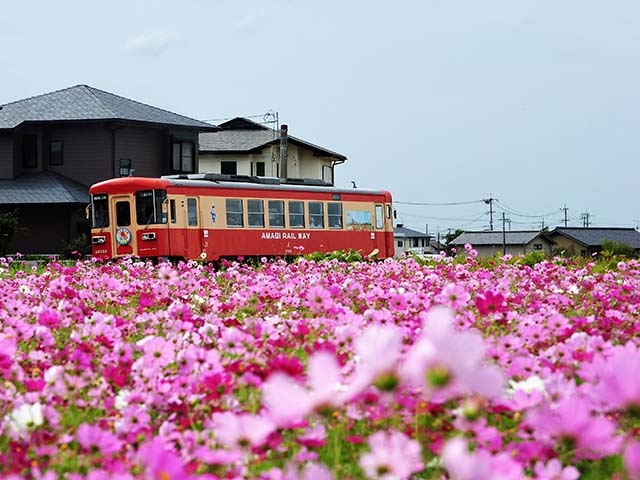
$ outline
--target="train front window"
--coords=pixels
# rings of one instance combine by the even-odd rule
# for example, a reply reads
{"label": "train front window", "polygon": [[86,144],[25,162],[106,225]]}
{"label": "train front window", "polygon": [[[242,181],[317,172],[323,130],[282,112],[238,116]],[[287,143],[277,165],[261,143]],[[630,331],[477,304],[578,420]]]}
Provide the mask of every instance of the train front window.
{"label": "train front window", "polygon": [[383,206],[381,205],[376,205],[375,208],[376,225],[376,229],[382,229],[383,227]]}
{"label": "train front window", "polygon": [[131,221],[130,202],[128,201],[120,201],[116,203],[116,220],[117,226],[131,226]]}
{"label": "train front window", "polygon": [[101,228],[108,227],[109,225],[108,198],[107,194],[97,194],[92,196],[92,203],[91,207],[92,215],[92,228]]}
{"label": "train front window", "polygon": [[166,207],[164,203],[166,199],[166,190],[146,190],[136,192],[136,220],[138,225],[161,224],[167,223],[167,216]]}

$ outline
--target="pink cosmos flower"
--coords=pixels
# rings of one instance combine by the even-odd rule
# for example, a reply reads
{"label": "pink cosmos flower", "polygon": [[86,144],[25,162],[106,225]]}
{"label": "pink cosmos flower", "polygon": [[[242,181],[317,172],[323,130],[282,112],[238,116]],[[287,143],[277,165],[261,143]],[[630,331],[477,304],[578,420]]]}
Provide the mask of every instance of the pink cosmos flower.
{"label": "pink cosmos flower", "polygon": [[263,399],[271,419],[279,426],[284,427],[301,420],[307,415],[314,411],[341,405],[344,400],[342,395],[340,368],[334,355],[325,351],[317,351],[309,358],[307,387],[302,385],[287,375],[277,372],[270,376],[262,386]]}
{"label": "pink cosmos flower", "polygon": [[563,466],[559,459],[553,458],[545,464],[541,462],[536,463],[534,470],[538,480],[574,480],[578,479],[580,475],[578,470],[572,466],[563,467]]}
{"label": "pink cosmos flower", "polygon": [[599,382],[595,389],[594,393],[606,407],[611,409],[635,407],[640,407],[640,348],[631,342],[623,346],[618,346],[613,349],[610,357],[606,359],[599,374]]}
{"label": "pink cosmos flower", "polygon": [[0,374],[3,376],[8,376],[11,368],[14,362],[15,354],[16,356],[17,346],[15,340],[11,338],[3,337],[0,340]]}
{"label": "pink cosmos flower", "polygon": [[321,312],[329,309],[333,305],[333,301],[331,297],[331,293],[321,285],[316,285],[309,288],[309,289],[306,295],[307,305],[312,311],[317,312]]}
{"label": "pink cosmos flower", "polygon": [[631,440],[627,445],[624,452],[623,459],[625,468],[628,476],[630,480],[640,480],[640,441],[636,440]]}
{"label": "pink cosmos flower", "polygon": [[122,446],[122,443],[112,432],[104,430],[97,426],[82,423],[78,428],[76,434],[76,438],[79,444],[85,449],[91,451],[95,450],[100,452],[101,455],[106,456],[111,456],[120,450]]}
{"label": "pink cosmos flower", "polygon": [[616,424],[606,418],[595,416],[592,412],[592,406],[585,400],[576,396],[561,399],[556,405],[545,405],[538,410],[529,412],[526,418],[526,423],[534,429],[534,433],[538,438],[543,439],[548,436],[558,440],[570,440],[574,444],[578,458],[597,459],[617,452],[620,444],[620,438],[615,436]]}
{"label": "pink cosmos flower", "polygon": [[487,397],[498,397],[503,393],[504,377],[497,367],[483,364],[485,349],[483,339],[479,333],[472,331],[456,331],[453,327],[453,315],[449,309],[436,307],[431,309],[423,319],[422,336],[410,349],[401,370],[402,377],[410,384],[424,387],[428,391],[454,387],[456,386]]}
{"label": "pink cosmos flower", "polygon": [[442,451],[442,462],[451,480],[482,480],[486,479],[497,480],[514,480],[526,478],[521,466],[508,453],[503,453],[493,456],[487,450],[479,449],[470,453],[466,440],[460,437],[454,437],[445,444]]}
{"label": "pink cosmos flower", "polygon": [[191,478],[185,471],[181,460],[175,453],[166,449],[159,438],[155,438],[139,448],[138,455],[146,470],[147,478],[161,480],[169,479],[174,480],[186,480]]}
{"label": "pink cosmos flower", "polygon": [[244,413],[236,414],[232,412],[215,412],[212,418],[212,428],[218,441],[225,446],[233,448],[249,448],[263,445],[267,438],[276,428],[275,424],[267,418]]}
{"label": "pink cosmos flower", "polygon": [[443,288],[440,294],[438,294],[435,298],[438,303],[456,310],[460,309],[467,304],[471,297],[469,293],[462,284],[450,283]]}
{"label": "pink cosmos flower", "polygon": [[506,306],[504,297],[501,293],[488,290],[483,293],[477,294],[474,302],[476,307],[481,315],[486,315],[490,313],[499,313],[505,310]]}
{"label": "pink cosmos flower", "polygon": [[175,349],[174,345],[163,338],[154,336],[144,338],[137,343],[138,346],[142,348],[144,354],[143,361],[143,365],[146,367],[164,367],[175,360]]}
{"label": "pink cosmos flower", "polygon": [[368,441],[371,451],[362,455],[359,462],[367,477],[371,479],[392,480],[408,479],[414,473],[421,471],[424,467],[422,460],[421,447],[418,442],[407,437],[404,433],[394,430],[376,432],[369,437]]}

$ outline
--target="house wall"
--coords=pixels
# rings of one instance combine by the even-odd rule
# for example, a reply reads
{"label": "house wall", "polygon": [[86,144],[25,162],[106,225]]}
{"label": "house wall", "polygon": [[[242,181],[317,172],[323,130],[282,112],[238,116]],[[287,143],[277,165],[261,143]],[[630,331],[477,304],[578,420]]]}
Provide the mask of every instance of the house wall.
{"label": "house wall", "polygon": [[564,252],[564,255],[569,257],[574,256],[587,255],[587,248],[584,246],[565,237],[561,235],[553,235],[553,240],[557,243],[554,247],[554,251],[559,252]]}
{"label": "house wall", "polygon": [[131,159],[131,168],[135,170],[134,175],[144,177],[157,177],[168,173],[169,158],[167,154],[168,136],[164,131],[137,127],[127,127],[116,130],[116,146],[111,176],[119,177],[120,159]]}
{"label": "house wall", "polygon": [[[20,232],[15,237],[13,243],[15,252],[26,254],[30,253],[47,254],[60,254],[65,244],[82,231],[85,226],[83,222],[84,216],[83,207],[73,205],[43,204],[41,205],[21,205],[17,207]],[[11,210],[16,207],[12,205]]]}
{"label": "house wall", "polygon": [[[48,127],[45,134],[44,143],[46,154],[46,168],[53,172],[58,173],[87,186],[113,176],[112,162],[113,142],[111,131],[105,125],[61,125]],[[50,141],[63,141],[63,165],[57,166],[49,164],[48,152]]]}
{"label": "house wall", "polygon": [[0,135],[0,179],[9,179],[13,178],[13,170],[14,156],[13,139],[10,134]]}
{"label": "house wall", "polygon": [[[482,258],[489,258],[504,253],[516,256],[530,253],[534,251],[534,244],[541,243],[543,247],[541,251],[545,253],[545,255],[551,255],[552,251],[551,244],[546,240],[537,238],[527,244],[517,245],[506,245],[506,252],[504,251],[502,244],[492,245],[474,245],[473,248],[478,252],[478,256]],[[464,246],[460,245],[461,246],[456,246],[459,254],[465,254]]]}
{"label": "house wall", "polygon": [[[206,153],[200,155],[200,172],[215,173],[221,173],[221,161],[237,161],[237,175],[251,175],[251,162],[265,162],[265,176],[278,176],[280,159],[279,146],[274,147],[266,147],[258,154],[214,154]],[[289,145],[287,151],[287,177],[292,178],[308,178],[323,179],[323,166],[331,166],[332,162],[330,158],[314,156],[312,152],[295,145]]]}

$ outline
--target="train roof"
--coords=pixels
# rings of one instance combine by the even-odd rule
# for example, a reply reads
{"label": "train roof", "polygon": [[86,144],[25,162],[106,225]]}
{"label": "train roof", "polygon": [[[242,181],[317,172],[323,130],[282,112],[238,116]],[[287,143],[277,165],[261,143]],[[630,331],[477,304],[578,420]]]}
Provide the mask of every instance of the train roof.
{"label": "train roof", "polygon": [[336,187],[329,183],[319,179],[299,178],[286,178],[215,174],[209,173],[168,175],[158,178],[136,177],[125,177],[107,180],[97,183],[91,187],[90,192],[95,193],[113,186],[117,185],[131,189],[144,189],[165,188],[170,185],[186,187],[209,188],[214,187],[236,189],[269,190],[298,191],[353,194],[381,194],[391,195],[387,190],[343,188]]}

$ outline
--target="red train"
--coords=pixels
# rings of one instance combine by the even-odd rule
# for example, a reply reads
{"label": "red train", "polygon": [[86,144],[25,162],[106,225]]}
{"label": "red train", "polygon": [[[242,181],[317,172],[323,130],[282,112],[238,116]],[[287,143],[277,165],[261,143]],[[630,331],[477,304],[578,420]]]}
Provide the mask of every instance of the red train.
{"label": "red train", "polygon": [[92,255],[97,258],[111,259],[127,256],[146,258],[166,258],[216,260],[224,258],[301,255],[317,251],[356,250],[366,255],[376,251],[378,259],[394,256],[392,201],[390,192],[358,189],[340,189],[318,180],[236,176],[216,174],[193,174],[150,178],[128,177],[112,179],[95,184],[91,188]]}

